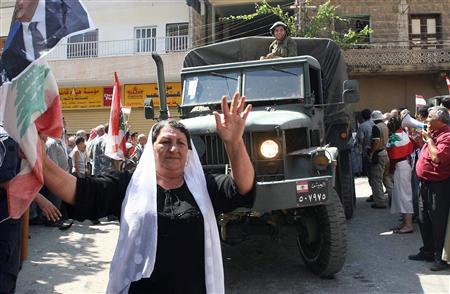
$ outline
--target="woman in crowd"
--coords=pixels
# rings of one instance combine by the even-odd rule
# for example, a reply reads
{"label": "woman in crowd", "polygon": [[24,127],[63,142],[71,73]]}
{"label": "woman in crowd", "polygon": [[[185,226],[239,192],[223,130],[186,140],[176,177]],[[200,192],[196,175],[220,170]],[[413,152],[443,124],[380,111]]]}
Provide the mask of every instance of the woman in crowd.
{"label": "woman in crowd", "polygon": [[412,219],[414,211],[413,210],[412,194],[411,177],[412,169],[409,157],[413,150],[413,145],[409,138],[408,134],[401,128],[401,118],[398,116],[393,116],[388,120],[389,138],[387,145],[387,149],[390,162],[391,175],[393,173],[393,185],[391,209],[391,213],[401,213],[403,218],[402,224],[398,227],[393,229],[394,233],[404,234],[413,232],[413,228]]}
{"label": "woman in crowd", "polygon": [[232,175],[205,175],[187,130],[181,123],[174,121],[163,121],[153,127],[150,134],[151,144],[145,149],[134,175],[124,172],[102,176],[78,179],[62,171],[49,160],[44,157],[44,177],[46,186],[70,205],[68,207],[70,217],[80,220],[88,218],[96,218],[112,214],[119,216],[121,223],[118,242],[111,266],[107,293],[224,293],[223,270],[219,234],[214,214],[233,210],[238,207],[251,207],[253,203],[252,191],[254,187],[254,170],[243,141],[245,121],[251,109],[249,104],[244,110],[245,98],[236,93],[229,108],[226,97],[222,98],[222,115],[214,111],[217,132],[224,143],[232,169]]}

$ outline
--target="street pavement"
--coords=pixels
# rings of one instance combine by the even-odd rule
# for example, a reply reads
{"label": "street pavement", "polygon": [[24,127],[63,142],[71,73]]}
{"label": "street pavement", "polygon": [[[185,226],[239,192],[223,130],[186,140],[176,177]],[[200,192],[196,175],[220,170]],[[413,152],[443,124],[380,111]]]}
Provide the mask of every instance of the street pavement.
{"label": "street pavement", "polygon": [[[387,209],[377,210],[370,208],[370,203],[364,202],[371,191],[365,178],[356,178],[357,206],[353,219],[347,221],[348,229],[348,246],[347,259],[343,269],[332,279],[321,279],[309,272],[303,264],[298,252],[292,228],[282,229],[280,239],[273,240],[268,236],[255,236],[237,246],[223,245],[223,253],[227,293],[422,293],[450,293],[450,270],[435,273],[429,270],[431,263],[411,261],[406,258],[408,254],[416,253],[421,245],[420,233],[416,225],[415,233],[402,235],[394,234],[388,229],[398,225],[399,215],[391,215]],[[107,285],[109,265],[115,248],[119,228],[117,222],[104,222],[100,225],[93,226],[87,221],[83,223],[76,223],[67,231],[61,232],[57,228],[39,227],[34,226],[30,228],[30,247],[29,258],[24,264],[18,280],[17,293],[104,293]]]}

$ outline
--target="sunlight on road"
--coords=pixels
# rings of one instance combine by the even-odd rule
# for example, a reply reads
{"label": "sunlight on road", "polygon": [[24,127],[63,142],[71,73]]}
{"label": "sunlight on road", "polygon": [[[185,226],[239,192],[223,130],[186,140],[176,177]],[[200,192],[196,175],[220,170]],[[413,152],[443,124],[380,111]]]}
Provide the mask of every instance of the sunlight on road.
{"label": "sunlight on road", "polygon": [[[444,271],[439,274],[434,275],[428,274],[419,274],[417,275],[422,287],[424,293],[450,293],[450,278],[448,272],[449,271]],[[430,279],[431,276],[433,276],[433,279]]]}

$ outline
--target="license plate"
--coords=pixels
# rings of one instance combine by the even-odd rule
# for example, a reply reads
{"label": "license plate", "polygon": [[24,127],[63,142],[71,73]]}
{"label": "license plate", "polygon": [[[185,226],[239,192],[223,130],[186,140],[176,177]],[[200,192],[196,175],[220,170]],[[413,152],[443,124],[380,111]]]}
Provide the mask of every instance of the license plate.
{"label": "license plate", "polygon": [[302,206],[309,206],[323,203],[327,202],[328,196],[328,181],[324,180],[313,180],[309,181],[296,181],[296,190],[297,206],[301,207]]}

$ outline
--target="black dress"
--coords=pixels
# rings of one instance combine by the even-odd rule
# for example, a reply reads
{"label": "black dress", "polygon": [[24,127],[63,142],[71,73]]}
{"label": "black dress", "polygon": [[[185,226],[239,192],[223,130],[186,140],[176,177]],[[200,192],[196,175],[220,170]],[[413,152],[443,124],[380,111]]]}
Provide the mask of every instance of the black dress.
{"label": "black dress", "polygon": [[[203,217],[195,201],[186,184],[179,188],[170,190],[166,190],[159,186],[157,192],[158,230],[157,251],[154,269],[150,278],[146,278],[131,283],[129,293],[205,293],[204,238]],[[68,205],[68,212],[70,217],[77,220],[94,219],[112,214],[120,217],[121,204],[124,199],[127,186],[131,178],[131,173],[121,172],[108,175],[81,179],[77,179],[76,205],[72,206]],[[226,175],[206,175],[207,188],[216,214],[233,210],[239,207],[251,207],[253,203],[253,193],[243,196],[239,194],[231,177]]]}

